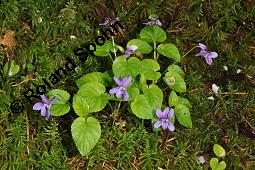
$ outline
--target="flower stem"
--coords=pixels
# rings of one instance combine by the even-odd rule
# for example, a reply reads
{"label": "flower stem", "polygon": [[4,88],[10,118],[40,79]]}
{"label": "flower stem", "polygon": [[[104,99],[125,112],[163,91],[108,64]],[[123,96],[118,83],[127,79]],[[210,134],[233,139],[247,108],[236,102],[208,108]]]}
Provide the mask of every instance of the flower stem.
{"label": "flower stem", "polygon": [[193,50],[198,47],[200,46],[196,46],[194,47],[182,56],[181,58],[183,58],[187,55]]}
{"label": "flower stem", "polygon": [[115,45],[114,38],[115,37],[111,36],[113,47],[115,58],[117,57],[116,52]]}
{"label": "flower stem", "polygon": [[121,104],[121,100],[118,105],[117,112],[119,116],[119,111]]}

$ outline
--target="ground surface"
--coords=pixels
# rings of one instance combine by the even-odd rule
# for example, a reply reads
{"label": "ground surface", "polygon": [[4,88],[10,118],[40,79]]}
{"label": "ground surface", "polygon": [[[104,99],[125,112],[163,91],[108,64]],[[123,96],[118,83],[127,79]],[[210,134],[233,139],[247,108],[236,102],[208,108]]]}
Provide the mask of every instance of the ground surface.
{"label": "ground surface", "polygon": [[[254,129],[255,121],[255,26],[255,5],[254,1],[190,0],[171,0],[167,1],[149,0],[135,1],[131,0],[123,1],[118,0],[114,1],[97,0],[92,2],[84,1],[76,1],[68,3],[63,0],[56,1],[8,0],[1,0],[0,7],[0,30],[3,35],[6,30],[13,30],[15,34],[14,41],[10,38],[8,44],[11,49],[0,50],[1,70],[9,57],[14,59],[21,68],[20,72],[11,79],[3,76],[3,71],[1,71],[0,96],[0,169],[145,169],[207,169],[210,158],[214,157],[212,149],[214,143],[222,145],[226,151],[225,161],[228,169],[255,169],[255,133]],[[106,112],[104,116],[98,115],[103,131],[99,142],[87,157],[81,157],[78,153],[70,135],[70,123],[74,118],[74,114],[69,114],[60,118],[53,118],[47,121],[40,116],[38,112],[32,111],[32,105],[26,103],[24,111],[19,114],[11,113],[9,107],[11,101],[22,96],[22,91],[31,81],[37,84],[41,84],[34,78],[47,76],[60,66],[65,56],[69,56],[75,60],[79,59],[72,53],[72,49],[82,43],[92,41],[97,35],[98,25],[105,16],[120,17],[125,30],[116,40],[117,44],[125,45],[130,38],[135,38],[143,26],[142,24],[151,13],[159,15],[165,30],[167,30],[169,41],[177,45],[183,55],[200,42],[207,44],[209,48],[219,53],[219,57],[213,61],[213,66],[206,65],[203,59],[194,56],[198,51],[193,51],[186,56],[181,63],[186,72],[185,80],[188,86],[188,90],[185,95],[193,105],[192,111],[193,129],[188,129],[176,124],[176,132],[152,132],[150,123],[138,119],[127,112],[128,118],[122,116],[117,120],[113,120]],[[84,63],[80,63],[80,71],[61,80],[57,87],[74,93],[77,89],[73,81],[87,73],[96,70],[104,70],[107,65],[103,60],[90,58]],[[213,101],[207,99],[211,95],[211,86],[212,82],[221,87],[222,95]],[[198,163],[197,157],[203,155],[207,162],[205,166]],[[30,69],[25,65],[30,63],[35,67]],[[228,72],[224,71],[223,66],[228,66]],[[70,35],[75,35],[77,39],[70,39]],[[236,69],[242,69],[241,73],[237,74]],[[12,38],[12,33],[8,34]]]}

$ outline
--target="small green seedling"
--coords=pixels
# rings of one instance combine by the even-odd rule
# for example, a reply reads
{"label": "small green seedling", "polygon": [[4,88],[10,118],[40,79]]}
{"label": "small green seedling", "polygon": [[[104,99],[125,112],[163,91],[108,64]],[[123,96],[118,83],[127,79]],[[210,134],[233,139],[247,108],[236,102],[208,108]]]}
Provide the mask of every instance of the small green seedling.
{"label": "small green seedling", "polygon": [[[210,165],[212,169],[213,170],[224,170],[226,167],[226,163],[223,161],[219,162],[219,159],[217,158],[212,158],[210,161]],[[225,156],[225,152],[224,148],[217,144],[215,144],[213,148],[213,150],[216,156],[220,158]]]}
{"label": "small green seedling", "polygon": [[[3,70],[5,75],[9,77],[11,77],[18,73],[20,68],[19,65],[16,65],[14,60],[11,60],[10,63],[8,61],[4,66]],[[9,65],[10,64],[10,67]]]}

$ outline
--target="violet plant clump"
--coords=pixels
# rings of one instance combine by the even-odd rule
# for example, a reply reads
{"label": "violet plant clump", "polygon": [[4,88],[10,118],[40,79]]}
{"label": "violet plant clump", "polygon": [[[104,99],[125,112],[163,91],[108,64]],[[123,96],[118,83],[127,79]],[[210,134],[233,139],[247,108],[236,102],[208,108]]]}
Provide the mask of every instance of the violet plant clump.
{"label": "violet plant clump", "polygon": [[[105,57],[110,56],[114,53],[115,57],[112,63],[112,69],[101,72],[95,72],[89,73],[76,80],[78,91],[73,97],[72,104],[67,103],[70,97],[69,93],[63,90],[55,89],[50,91],[50,96],[57,96],[64,100],[57,100],[54,104],[51,110],[53,116],[62,116],[70,111],[70,105],[72,106],[74,111],[78,116],[73,122],[71,128],[72,137],[78,149],[82,156],[88,154],[98,141],[101,134],[101,126],[98,119],[93,117],[93,113],[102,111],[106,106],[108,111],[111,110],[112,115],[120,115],[126,112],[131,111],[137,118],[150,120],[155,132],[162,128],[163,130],[174,131],[175,129],[174,123],[176,119],[182,125],[187,128],[192,128],[192,121],[190,113],[191,105],[188,100],[179,95],[187,91],[185,80],[185,73],[179,65],[182,58],[177,47],[173,44],[167,42],[167,33],[161,28],[162,24],[156,15],[149,16],[151,24],[146,24],[144,28],[140,31],[139,38],[131,39],[124,48],[116,44],[112,37],[112,41],[106,41],[104,45],[98,47],[94,52],[95,56]],[[171,92],[168,94],[168,105],[164,104],[164,94],[162,90],[167,85]],[[113,19],[106,18],[105,22],[100,25],[110,25]],[[158,63],[164,58],[164,66]],[[161,111],[162,107],[166,110]]]}

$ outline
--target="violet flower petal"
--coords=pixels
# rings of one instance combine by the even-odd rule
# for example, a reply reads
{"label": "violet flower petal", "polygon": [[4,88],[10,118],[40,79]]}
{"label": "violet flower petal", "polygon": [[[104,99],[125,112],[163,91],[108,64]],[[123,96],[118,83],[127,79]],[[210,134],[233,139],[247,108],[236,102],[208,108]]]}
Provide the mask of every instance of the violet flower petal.
{"label": "violet flower petal", "polygon": [[206,62],[209,66],[210,65],[212,64],[212,58],[206,57],[205,56]]}
{"label": "violet flower petal", "polygon": [[164,114],[163,113],[160,109],[157,109],[156,112],[156,114],[159,119],[163,119]]}
{"label": "violet flower petal", "polygon": [[218,57],[218,54],[215,52],[211,52],[207,54],[207,57],[214,58]]}
{"label": "violet flower petal", "polygon": [[174,125],[171,123],[169,123],[168,128],[170,131],[174,131],[175,129]]}
{"label": "violet flower petal", "polygon": [[201,49],[206,51],[207,49],[207,48],[204,44],[200,43],[199,42],[199,46]]}
{"label": "violet flower petal", "polygon": [[43,116],[43,117],[47,116],[47,111],[46,107],[48,106],[44,105],[41,109],[41,116]]}
{"label": "violet flower petal", "polygon": [[208,53],[207,51],[202,50],[197,54],[194,56],[201,56],[205,57]]}
{"label": "violet flower petal", "polygon": [[115,75],[114,78],[113,78],[115,82],[118,86],[122,86],[122,82],[123,81],[119,80]]}
{"label": "violet flower petal", "polygon": [[132,51],[128,50],[126,50],[124,54],[124,55],[126,58],[130,56],[132,53]]}
{"label": "violet flower petal", "polygon": [[118,92],[116,91],[119,91],[119,87],[114,87],[116,88],[112,88],[109,92],[110,94],[114,94]]}
{"label": "violet flower petal", "polygon": [[48,120],[48,119],[51,114],[51,113],[48,107],[46,107],[46,114],[45,119]]}
{"label": "violet flower petal", "polygon": [[40,95],[41,98],[43,103],[48,103],[48,100],[45,95]]}
{"label": "violet flower petal", "polygon": [[132,45],[127,48],[128,49],[134,51],[138,49],[139,48],[135,45]]}
{"label": "violet flower petal", "polygon": [[121,98],[123,94],[123,93],[122,89],[119,89],[116,93],[116,97],[119,98]]}
{"label": "violet flower petal", "polygon": [[41,108],[45,105],[43,103],[39,102],[38,102],[34,104],[33,109],[34,110],[41,110]]}
{"label": "violet flower petal", "polygon": [[125,88],[126,87],[127,87],[132,80],[132,77],[130,75],[129,77],[125,77],[125,80],[123,77],[122,84]]}
{"label": "violet flower petal", "polygon": [[169,108],[167,106],[163,112],[163,117],[161,118],[166,119],[170,118],[168,116],[169,112]]}
{"label": "violet flower petal", "polygon": [[124,100],[127,101],[128,101],[129,96],[127,91],[125,89],[124,94]]}
{"label": "violet flower petal", "polygon": [[162,26],[162,23],[158,20],[156,20],[156,25],[161,26]]}
{"label": "violet flower petal", "polygon": [[168,126],[168,121],[167,123],[168,119],[166,122],[165,118],[163,121],[162,119],[162,128],[165,130]]}
{"label": "violet flower petal", "polygon": [[50,100],[48,101],[48,105],[51,105],[59,98],[55,96]]}
{"label": "violet flower petal", "polygon": [[171,108],[168,113],[168,117],[169,119],[173,117],[174,115],[174,110]]}
{"label": "violet flower petal", "polygon": [[158,128],[162,126],[162,122],[161,121],[157,121],[154,125],[155,128]]}

